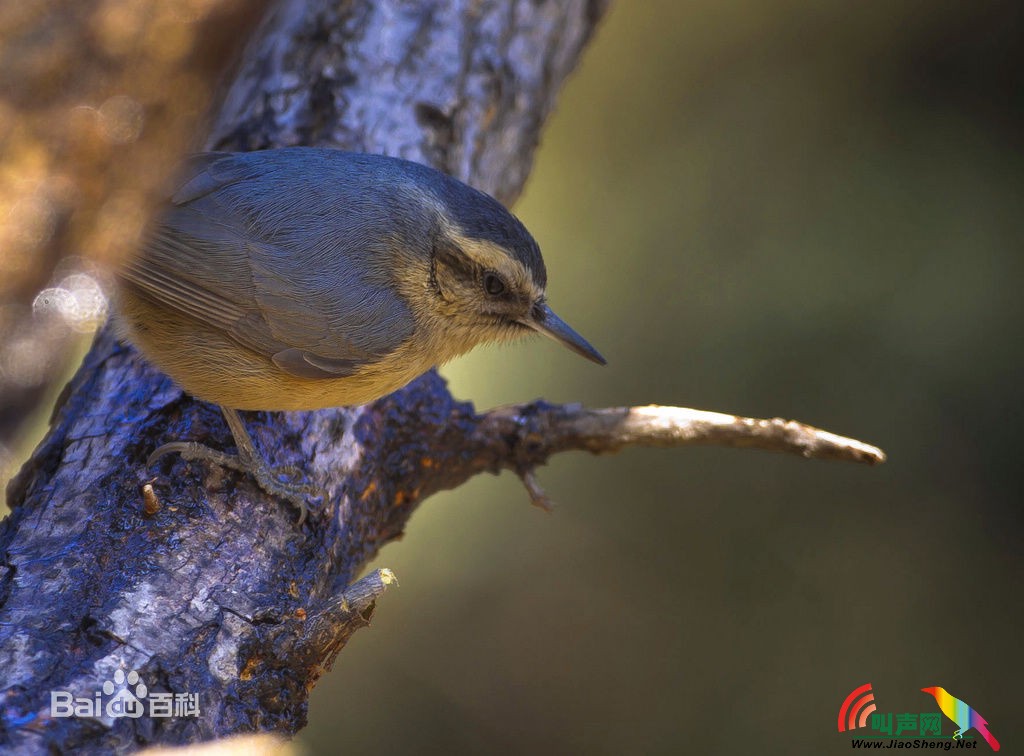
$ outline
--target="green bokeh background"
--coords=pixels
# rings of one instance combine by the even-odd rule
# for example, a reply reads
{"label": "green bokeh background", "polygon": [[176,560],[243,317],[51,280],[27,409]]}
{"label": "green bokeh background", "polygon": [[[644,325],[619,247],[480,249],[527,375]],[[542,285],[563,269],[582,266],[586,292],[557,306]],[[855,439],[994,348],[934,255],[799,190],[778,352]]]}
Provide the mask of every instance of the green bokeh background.
{"label": "green bokeh background", "polygon": [[401,542],[385,547],[375,565],[394,568],[402,584],[382,597],[372,627],[357,634],[312,695],[310,725],[300,740],[316,753],[843,753],[850,737],[836,733],[837,708],[850,690],[871,681],[879,711],[936,711],[920,687],[940,684],[981,712],[1009,753],[1020,750],[1021,612],[1021,343],[1024,210],[1022,4],[987,2],[619,1],[600,30],[547,127],[527,191],[516,209],[546,251],[552,305],[610,359],[602,370],[545,341],[479,352],[445,369],[455,394],[482,407],[536,398],[601,405],[660,403],[802,420],[885,447],[891,461],[876,469],[749,451],[721,449],[631,450],[614,457],[559,456],[539,477],[560,507],[551,517],[532,507],[515,476],[485,477],[424,503]]}

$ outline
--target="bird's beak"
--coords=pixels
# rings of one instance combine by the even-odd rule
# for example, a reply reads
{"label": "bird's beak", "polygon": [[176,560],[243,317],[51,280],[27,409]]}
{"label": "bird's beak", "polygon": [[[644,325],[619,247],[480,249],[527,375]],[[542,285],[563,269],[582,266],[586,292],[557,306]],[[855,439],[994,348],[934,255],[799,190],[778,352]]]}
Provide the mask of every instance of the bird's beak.
{"label": "bird's beak", "polygon": [[552,311],[546,303],[534,308],[533,315],[522,322],[538,332],[555,340],[587,359],[600,365],[605,365],[606,361],[597,350]]}

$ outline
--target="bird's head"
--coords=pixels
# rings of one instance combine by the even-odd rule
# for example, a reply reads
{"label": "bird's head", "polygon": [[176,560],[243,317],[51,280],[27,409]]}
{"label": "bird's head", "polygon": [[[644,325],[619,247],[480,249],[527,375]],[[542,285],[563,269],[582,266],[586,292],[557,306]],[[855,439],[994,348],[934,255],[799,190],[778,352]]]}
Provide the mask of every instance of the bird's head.
{"label": "bird's head", "polygon": [[522,223],[493,198],[449,177],[444,176],[433,183],[428,200],[434,207],[437,219],[430,251],[428,295],[434,298],[429,305],[445,324],[451,338],[464,342],[463,352],[481,342],[510,341],[535,332],[550,337],[587,359],[605,365],[605,359],[580,335],[552,311],[546,296],[547,273],[539,247]]}
{"label": "bird's head", "polygon": [[941,691],[943,693],[943,689],[939,687],[927,687],[920,690],[937,698]]}

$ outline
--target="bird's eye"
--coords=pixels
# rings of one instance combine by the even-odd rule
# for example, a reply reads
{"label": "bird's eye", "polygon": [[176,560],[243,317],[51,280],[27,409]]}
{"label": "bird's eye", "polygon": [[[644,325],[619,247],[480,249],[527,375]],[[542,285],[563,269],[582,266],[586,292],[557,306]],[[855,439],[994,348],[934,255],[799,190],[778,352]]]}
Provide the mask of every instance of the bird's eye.
{"label": "bird's eye", "polygon": [[499,275],[492,272],[486,272],[483,278],[483,286],[488,295],[495,296],[499,296],[506,291],[506,285]]}

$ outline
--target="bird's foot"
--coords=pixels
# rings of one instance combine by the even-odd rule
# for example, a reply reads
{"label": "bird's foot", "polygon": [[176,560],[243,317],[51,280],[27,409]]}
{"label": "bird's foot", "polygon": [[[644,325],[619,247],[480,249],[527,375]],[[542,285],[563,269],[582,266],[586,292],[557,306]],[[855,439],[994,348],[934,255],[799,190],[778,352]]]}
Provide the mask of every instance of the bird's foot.
{"label": "bird's foot", "polygon": [[301,527],[308,515],[307,497],[316,494],[316,489],[312,486],[280,481],[280,477],[301,478],[303,474],[299,468],[292,466],[286,466],[271,468],[256,453],[247,454],[244,449],[238,454],[229,454],[195,442],[171,442],[161,446],[151,453],[146,466],[150,466],[160,458],[168,454],[177,453],[184,459],[190,461],[208,461],[221,466],[251,475],[265,492],[289,502],[299,510],[298,526]]}
{"label": "bird's foot", "polygon": [[962,732],[964,731],[960,729],[958,729],[954,731],[953,735],[953,739],[956,740],[961,740],[963,737]]}

